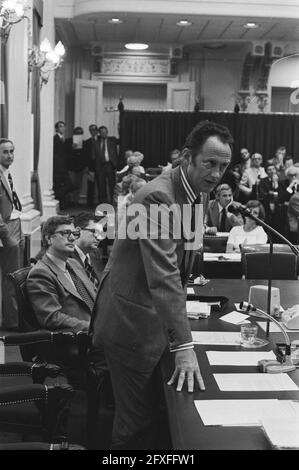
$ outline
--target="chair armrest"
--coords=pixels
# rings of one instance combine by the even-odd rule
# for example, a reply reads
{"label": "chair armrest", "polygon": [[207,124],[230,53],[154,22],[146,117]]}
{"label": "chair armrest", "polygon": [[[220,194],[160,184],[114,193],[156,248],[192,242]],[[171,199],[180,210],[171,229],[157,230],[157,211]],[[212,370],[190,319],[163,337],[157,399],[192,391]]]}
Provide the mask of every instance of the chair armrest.
{"label": "chair armrest", "polygon": [[38,384],[32,384],[34,385],[11,386],[0,389],[0,402],[1,406],[5,406],[19,404],[23,403],[47,401],[48,397],[48,387]]}
{"label": "chair armrest", "polygon": [[31,376],[34,384],[42,384],[48,376],[49,377],[54,378],[58,376],[61,370],[59,366],[51,364],[43,363],[19,362],[9,363],[0,365],[0,376],[4,377],[25,376]]}
{"label": "chair armrest", "polygon": [[76,340],[78,347],[79,354],[80,356],[84,356],[87,354],[88,350],[91,345],[91,336],[90,336],[86,333],[81,331],[76,334]]}
{"label": "chair armrest", "polygon": [[15,334],[11,334],[1,337],[0,339],[5,345],[10,346],[19,346],[43,342],[50,342],[54,344],[60,344],[64,343],[68,341],[72,341],[75,337],[75,333],[69,331],[61,332],[55,332],[43,330],[36,331],[27,333]]}

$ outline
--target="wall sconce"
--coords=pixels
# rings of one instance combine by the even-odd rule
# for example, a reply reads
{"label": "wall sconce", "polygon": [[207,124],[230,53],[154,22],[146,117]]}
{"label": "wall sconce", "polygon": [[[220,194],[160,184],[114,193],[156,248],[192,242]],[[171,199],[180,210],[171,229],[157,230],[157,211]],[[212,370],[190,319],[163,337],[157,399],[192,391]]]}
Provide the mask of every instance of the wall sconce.
{"label": "wall sconce", "polygon": [[4,44],[7,42],[12,26],[20,22],[24,19],[30,19],[26,15],[26,11],[30,9],[27,3],[27,0],[0,0],[0,34],[1,40]]}
{"label": "wall sconce", "polygon": [[257,105],[260,112],[264,112],[266,105],[267,107],[268,99],[268,95],[267,91],[259,90],[261,91],[257,90],[255,91],[255,95],[257,99]]}
{"label": "wall sconce", "polygon": [[41,81],[41,89],[44,84],[47,84],[50,76],[50,73],[60,67],[63,61],[63,57],[65,54],[65,48],[63,44],[59,41],[53,50],[48,39],[45,38],[42,42],[40,46],[33,46],[33,48],[29,50],[28,63],[29,73],[35,68],[39,70]]}

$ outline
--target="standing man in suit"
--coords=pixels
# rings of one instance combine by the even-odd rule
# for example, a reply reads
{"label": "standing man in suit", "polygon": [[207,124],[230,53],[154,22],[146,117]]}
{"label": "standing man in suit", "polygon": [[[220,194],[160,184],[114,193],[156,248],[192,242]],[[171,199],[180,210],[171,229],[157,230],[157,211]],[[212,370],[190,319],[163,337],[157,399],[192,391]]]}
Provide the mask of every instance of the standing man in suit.
{"label": "standing man in suit", "polygon": [[96,161],[96,177],[98,186],[100,203],[112,203],[115,184],[115,174],[118,163],[117,138],[113,137],[108,137],[108,129],[104,126],[99,127],[99,157]]}
{"label": "standing man in suit", "polygon": [[[136,203],[144,208],[139,226],[142,227],[137,235],[120,237],[120,233],[134,221],[135,215],[125,219],[120,229],[102,279],[91,325],[92,343],[94,348],[103,348],[111,376],[116,409],[114,423],[112,449],[156,449],[154,439],[158,435],[160,398],[158,392],[157,374],[159,362],[166,348],[170,348],[175,364],[175,369],[168,385],[175,385],[180,392],[186,381],[189,392],[193,392],[195,383],[204,391],[204,386],[194,348],[186,308],[186,296],[185,289],[199,243],[186,243],[190,238],[190,228],[194,235],[203,232],[203,212],[207,207],[208,195],[216,186],[230,162],[232,138],[227,128],[211,122],[205,121],[197,125],[188,137],[182,154],[183,160],[180,166],[159,176],[138,191],[130,208]],[[176,219],[183,230],[176,236],[172,208],[178,213],[188,211],[193,216]],[[163,211],[154,224],[152,210]],[[167,221],[169,229],[166,238],[165,229]]]}
{"label": "standing man in suit", "polygon": [[215,234],[218,232],[229,232],[233,226],[239,225],[243,225],[243,220],[241,216],[237,216],[228,212],[227,209],[230,203],[233,201],[232,190],[230,186],[226,184],[220,184],[216,189],[216,199],[209,202],[208,208],[205,221],[206,227],[205,233],[210,234]]}
{"label": "standing man in suit", "polygon": [[58,121],[55,125],[55,134],[53,140],[53,189],[55,194],[55,198],[59,201],[61,210],[66,209],[67,203],[67,192],[71,189],[67,172],[66,165],[66,156],[64,139],[65,125],[64,121]]}
{"label": "standing man in suit", "polygon": [[96,170],[96,161],[98,161],[100,157],[100,150],[98,136],[98,127],[94,124],[89,125],[89,130],[91,137],[84,142],[84,148],[85,160],[87,164],[88,169],[87,194],[87,203],[88,207],[93,207],[94,205],[95,178]]}
{"label": "standing man in suit", "polygon": [[92,212],[83,212],[78,214],[74,218],[74,223],[75,227],[80,229],[80,238],[75,243],[75,249],[73,257],[80,263],[85,270],[88,276],[98,289],[99,285],[99,281],[101,278],[104,267],[101,257],[100,244],[102,233],[100,223],[100,217],[95,216]]}
{"label": "standing man in suit", "polygon": [[17,316],[10,302],[10,297],[6,277],[8,273],[16,271],[23,266],[23,256],[24,238],[22,233],[20,216],[21,216],[22,207],[14,187],[14,183],[10,171],[10,167],[14,161],[14,154],[15,150],[13,142],[8,139],[0,139],[0,266],[2,271],[3,315],[3,326],[7,328],[13,328],[17,327]]}

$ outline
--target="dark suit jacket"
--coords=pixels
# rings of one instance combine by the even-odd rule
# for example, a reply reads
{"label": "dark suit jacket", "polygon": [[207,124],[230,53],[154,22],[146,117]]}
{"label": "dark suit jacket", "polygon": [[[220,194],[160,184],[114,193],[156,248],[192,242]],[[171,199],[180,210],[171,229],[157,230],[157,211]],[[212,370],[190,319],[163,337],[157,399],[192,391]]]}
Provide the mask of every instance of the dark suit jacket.
{"label": "dark suit jacket", "polygon": [[[119,360],[138,370],[152,370],[158,362],[169,341],[172,346],[192,341],[189,323],[186,312],[186,297],[184,289],[190,274],[196,252],[191,255],[188,268],[182,273],[181,267],[184,263],[184,238],[175,239],[171,235],[165,240],[148,238],[133,240],[128,238],[115,240],[112,253],[104,272],[94,311],[93,324],[90,329],[93,334],[93,345],[96,349],[104,343],[106,350],[112,347],[114,354],[118,354]],[[167,208],[176,203],[181,209],[183,204],[188,204],[185,192],[180,179],[180,167],[159,176],[139,190],[133,202],[142,204],[147,212],[147,220],[149,216],[149,208],[151,204],[164,205],[165,213],[169,214]],[[207,195],[204,195],[204,205],[207,206]],[[161,230],[161,223],[156,229]]]}
{"label": "dark suit jacket", "polygon": [[[284,202],[285,183],[283,183],[279,181],[278,183],[278,187],[277,189],[273,189],[272,182],[272,180],[267,177],[268,178],[263,178],[260,182],[258,188],[258,199],[262,202],[264,206],[266,211],[269,209],[269,203],[271,202],[280,203]],[[277,198],[275,200],[273,194],[268,194],[271,192],[269,191],[274,191],[279,194],[277,194]]]}
{"label": "dark suit jacket", "polygon": [[96,161],[95,157],[93,160],[93,143],[94,139],[92,138],[90,138],[85,141],[84,142],[83,146],[85,158],[86,163],[89,170],[89,171],[94,172],[96,171]]}
{"label": "dark suit jacket", "polygon": [[[64,274],[52,261],[47,255],[45,255],[31,270],[27,279],[27,288],[29,297],[40,326],[47,329],[54,330],[66,329],[74,332],[87,331],[89,326],[91,312],[88,306],[71,283]],[[96,294],[93,285],[88,278],[85,272],[76,260],[70,259],[69,261],[74,269],[77,273],[94,299]]]}
{"label": "dark suit jacket", "polygon": [[[109,157],[110,161],[114,167],[115,168],[117,168],[118,164],[117,142],[117,139],[114,137],[107,137],[107,144]],[[105,164],[105,154],[102,150],[102,140],[99,136],[98,141],[99,139],[99,159],[97,159],[96,164],[96,171],[100,170],[102,165]]]}
{"label": "dark suit jacket", "polygon": [[[5,247],[18,246],[22,240],[21,224],[19,219],[15,221],[10,221],[11,214],[13,210],[13,203],[11,191],[8,185],[8,183],[0,168],[0,239]],[[11,265],[14,266],[14,263]]]}
{"label": "dark suit jacket", "polygon": [[54,143],[53,154],[53,173],[54,177],[64,175],[66,171],[66,163],[65,148],[64,141],[56,134],[55,134],[53,139]]}
{"label": "dark suit jacket", "polygon": [[[219,221],[219,215],[220,217],[218,202],[219,201],[213,200],[209,202],[209,203],[205,221],[208,227],[217,227],[218,229]],[[239,225],[243,225],[243,221],[242,217],[238,217],[233,214],[227,213],[225,228],[225,231],[228,232],[230,231],[232,227]]]}
{"label": "dark suit jacket", "polygon": [[4,223],[7,223],[10,218],[11,214],[13,210],[13,202],[10,188],[9,187],[5,177],[0,168],[0,214],[2,218]]}

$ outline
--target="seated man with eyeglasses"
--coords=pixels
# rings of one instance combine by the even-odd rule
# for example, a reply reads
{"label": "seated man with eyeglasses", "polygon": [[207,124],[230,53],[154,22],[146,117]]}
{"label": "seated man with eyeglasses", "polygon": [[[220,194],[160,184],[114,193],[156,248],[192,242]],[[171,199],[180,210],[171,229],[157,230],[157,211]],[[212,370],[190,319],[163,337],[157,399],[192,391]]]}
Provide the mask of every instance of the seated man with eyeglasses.
{"label": "seated man with eyeglasses", "polygon": [[27,291],[37,319],[41,328],[52,330],[68,330],[76,333],[80,331],[87,332],[89,328],[90,319],[97,291],[94,284],[80,263],[71,257],[74,253],[76,240],[80,239],[80,229],[76,228],[72,218],[59,216],[48,219],[44,224],[42,236],[46,252],[42,259],[37,262],[28,275],[27,284]]}
{"label": "seated man with eyeglasses", "polygon": [[104,217],[96,216],[92,212],[82,212],[74,216],[74,226],[80,230],[80,236],[75,243],[75,250],[72,257],[78,261],[85,270],[89,278],[94,284],[96,291],[98,288],[100,279],[101,279],[104,268],[101,255],[101,240],[103,240],[104,229],[101,224],[101,219]]}

